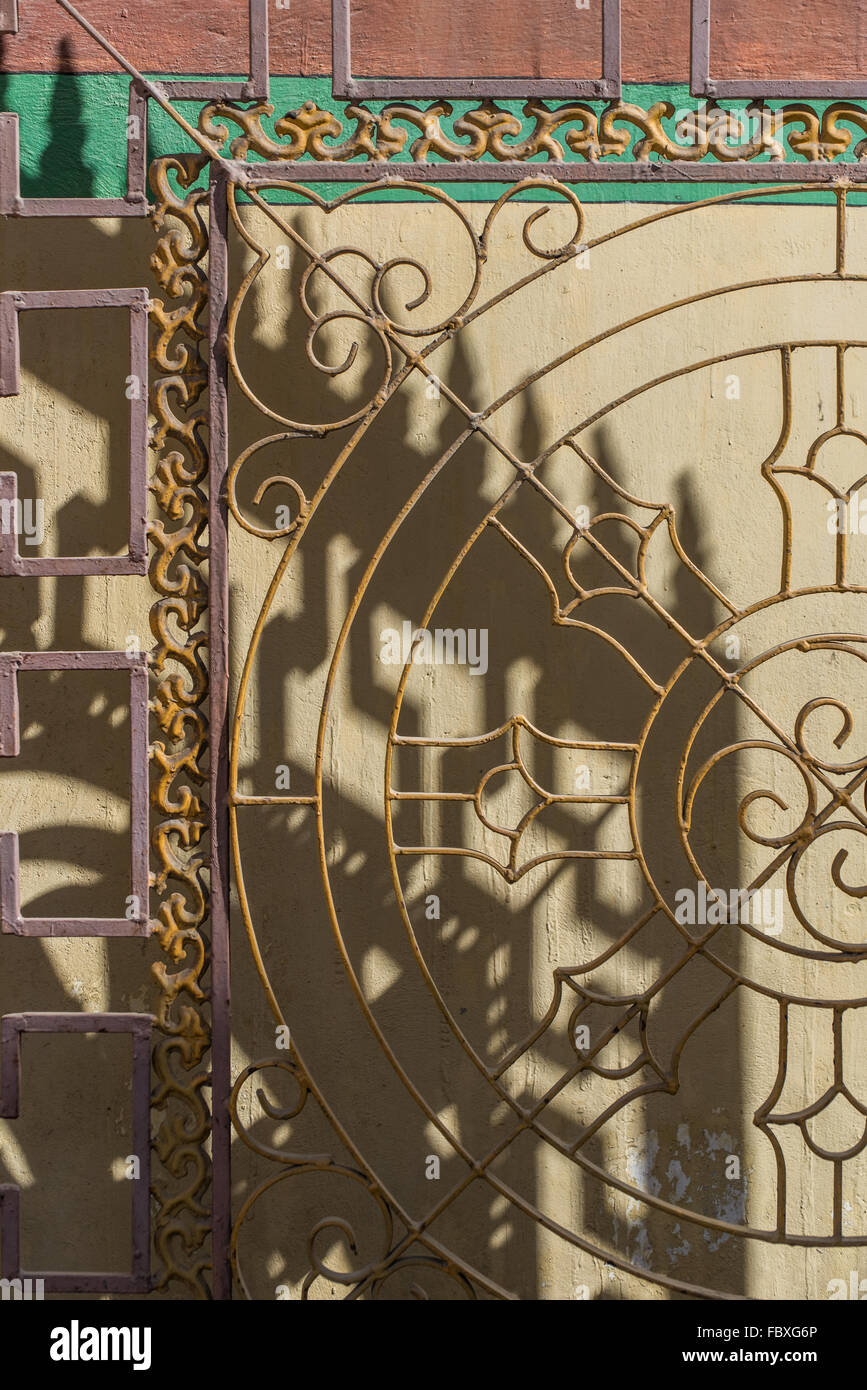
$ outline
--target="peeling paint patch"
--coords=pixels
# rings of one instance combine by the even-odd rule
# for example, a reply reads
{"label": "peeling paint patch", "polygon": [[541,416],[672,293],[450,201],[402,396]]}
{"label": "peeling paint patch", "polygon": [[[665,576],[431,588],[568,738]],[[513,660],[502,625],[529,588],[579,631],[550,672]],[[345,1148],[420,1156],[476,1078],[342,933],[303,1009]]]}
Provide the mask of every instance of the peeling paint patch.
{"label": "peeling paint patch", "polygon": [[[667,1248],[667,1252],[670,1264],[675,1264],[680,1257],[690,1253],[691,1246],[684,1236],[679,1245]],[[681,1230],[680,1223],[675,1223],[672,1230],[672,1235],[681,1235]]]}
{"label": "peeling paint patch", "polygon": [[711,1132],[705,1129],[704,1134],[707,1154],[711,1155],[716,1152],[734,1153],[738,1151],[738,1147],[733,1137],[726,1130],[719,1133]]}
{"label": "peeling paint patch", "polygon": [[685,1175],[680,1160],[672,1159],[669,1163],[666,1176],[672,1187],[674,1201],[682,1200],[692,1180]]}
{"label": "peeling paint patch", "polygon": [[[746,1194],[744,1189],[729,1185],[724,1194],[716,1198],[714,1202],[714,1212],[715,1216],[734,1225],[741,1225],[745,1223],[746,1209]],[[710,1252],[714,1252],[724,1243],[730,1239],[729,1233],[720,1233],[715,1236],[709,1231],[705,1231],[704,1238]]]}
{"label": "peeling paint patch", "polygon": [[659,1151],[659,1140],[656,1131],[648,1131],[630,1141],[627,1157],[627,1171],[634,1185],[651,1195],[659,1195],[662,1183],[653,1174]]}
{"label": "peeling paint patch", "polygon": [[631,1257],[632,1262],[636,1267],[647,1270],[651,1269],[651,1261],[653,1253],[653,1249],[646,1226],[642,1222],[638,1228]]}

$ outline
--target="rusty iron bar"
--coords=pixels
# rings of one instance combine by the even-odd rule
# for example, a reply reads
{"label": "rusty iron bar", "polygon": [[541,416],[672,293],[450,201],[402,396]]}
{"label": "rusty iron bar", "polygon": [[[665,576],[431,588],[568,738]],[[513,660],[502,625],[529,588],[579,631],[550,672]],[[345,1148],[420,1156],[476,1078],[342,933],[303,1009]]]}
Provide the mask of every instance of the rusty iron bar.
{"label": "rusty iron bar", "polygon": [[210,885],[212,922],[211,968],[213,1081],[212,1086],[212,1134],[214,1178],[214,1294],[218,1299],[231,1297],[229,1254],[231,1230],[230,1121],[231,1034],[229,960],[229,893],[230,865],[228,805],[229,767],[229,595],[227,475],[228,469],[228,378],[226,358],[229,271],[227,238],[228,210],[224,189],[212,180],[209,195],[209,258],[208,267],[209,313],[209,428],[210,456],[208,502],[209,566],[209,720],[211,731],[210,782]]}
{"label": "rusty iron bar", "polygon": [[646,162],[607,164],[568,162],[537,163],[518,161],[435,164],[424,162],[407,162],[386,170],[378,162],[360,165],[337,162],[286,162],[264,165],[222,160],[220,167],[253,198],[253,189],[282,180],[304,183],[329,182],[379,185],[384,189],[399,190],[415,182],[432,185],[474,182],[509,184],[538,179],[540,186],[592,182],[616,183],[626,181],[649,183],[678,181],[706,182],[817,185],[831,188],[857,186],[867,181],[867,162],[847,164],[811,163],[758,163],[736,162],[713,166],[686,161],[672,160],[663,164]]}

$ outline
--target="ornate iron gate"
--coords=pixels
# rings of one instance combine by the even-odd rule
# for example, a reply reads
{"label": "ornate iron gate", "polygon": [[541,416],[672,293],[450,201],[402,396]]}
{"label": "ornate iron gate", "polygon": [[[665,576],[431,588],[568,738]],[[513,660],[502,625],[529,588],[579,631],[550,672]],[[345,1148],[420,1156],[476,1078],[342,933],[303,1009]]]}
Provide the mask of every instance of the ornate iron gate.
{"label": "ornate iron gate", "polygon": [[[857,908],[866,891],[844,868],[854,835],[863,836],[867,757],[852,754],[865,580],[851,515],[862,481],[822,465],[836,440],[867,441],[852,415],[846,372],[864,348],[841,296],[838,328],[786,331],[690,356],[689,315],[764,288],[856,296],[867,275],[849,264],[846,234],[867,166],[851,130],[867,131],[867,113],[853,101],[752,105],[753,132],[733,137],[729,112],[696,107],[687,135],[673,131],[671,105],[644,110],[620,97],[618,6],[606,3],[604,88],[530,96],[521,119],[489,98],[456,114],[446,100],[322,110],[312,102],[269,125],[266,5],[251,0],[248,83],[149,82],[65,0],[57,1],[130,75],[129,191],[123,200],[20,198],[16,118],[0,116],[0,205],[7,216],[144,216],[148,108],[156,104],[194,147],[150,162],[156,299],[143,288],[4,295],[0,301],[1,392],[16,394],[18,314],[27,309],[101,305],[130,312],[130,380],[145,379],[141,325],[150,309],[151,652],[3,653],[3,754],[18,754],[17,673],[33,669],[129,671],[131,726],[131,914],[41,921],[20,915],[16,836],[2,835],[2,930],[22,936],[152,935],[159,947],[157,1013],[14,1014],[3,1018],[3,1116],[18,1114],[21,1033],[37,1030],[132,1032],[139,1177],[131,1274],[27,1273],[57,1290],[263,1296],[516,1297],[515,1261],[557,1262],[561,1245],[632,1288],[700,1297],[744,1297],[746,1255],[732,1255],[719,1285],[676,1270],[680,1255],[649,1258],[664,1242],[767,1251],[861,1248],[866,1240],[857,1204],[867,1113],[852,1059],[863,1024],[864,943],[804,887],[804,862],[833,846],[827,877],[840,900]],[[760,516],[774,568],[729,594],[689,529],[689,493],[659,493],[591,443],[618,409],[713,370],[738,383],[753,368],[778,392],[780,435],[754,470],[774,510]],[[675,227],[768,202],[814,200],[823,230],[809,265],[731,278],[723,259],[705,284],[585,331],[570,308],[583,270],[665,224]],[[754,1221],[734,1139],[739,1174],[695,1206],[676,1156],[663,1193],[643,1140],[624,1167],[609,1140],[620,1115],[660,1116],[705,1047],[723,1059],[712,1086],[735,1088],[771,1158],[756,1182],[774,1219]],[[465,340],[564,285],[563,340],[485,394],[466,367]],[[393,199],[416,203],[450,222],[470,266],[461,293],[448,299],[420,254],[382,254],[378,226]],[[129,558],[30,560],[4,550],[5,575],[144,574],[145,397],[131,394]],[[546,438],[526,402],[543,389],[633,333],[641,367]],[[292,412],[253,386],[250,343],[268,311],[302,326],[306,363],[330,389],[288,392]],[[698,183],[738,186],[598,230],[583,185]],[[260,982],[261,1015],[243,1018],[245,1059],[232,1063],[229,1000],[230,856],[240,923]],[[564,915],[559,875],[578,871],[566,950],[552,927],[544,966],[482,925],[492,912]],[[796,427],[801,362],[833,359],[834,419],[807,439]],[[426,403],[449,412],[429,460],[393,464],[390,419],[410,419]],[[561,645],[531,646],[544,621],[579,654],[580,729],[547,694],[529,714],[527,689],[557,689]],[[270,739],[284,697],[270,689],[263,643],[284,687],[306,673],[307,748]],[[503,628],[523,635],[493,692],[477,703],[471,674],[486,674],[492,597],[508,602]],[[289,1206],[300,1254],[268,1264],[265,1238],[295,1177],[314,1194]],[[750,1028],[772,1030],[769,1082],[738,1072],[736,1054]],[[334,0],[341,92],[391,96],[382,83],[352,86],[346,6]],[[3,1275],[19,1278],[17,1187],[3,1187]],[[831,548],[814,567],[793,488],[804,486]],[[694,0],[694,92],[708,93],[707,5]],[[230,590],[232,548],[259,574],[278,555],[259,591]],[[797,1164],[828,1167],[803,1221]],[[813,1092],[796,1077],[805,1048],[825,1049]],[[349,540],[342,593],[325,567],[321,555]],[[311,608],[312,635],[287,617],[287,588]],[[158,1167],[148,1207],[147,1085]],[[854,1116],[852,1136],[823,1138],[823,1116]],[[321,907],[273,881],[284,863]],[[781,938],[770,898],[784,884],[787,930]],[[503,237],[521,247],[527,265],[513,276]],[[681,340],[687,359],[666,361],[658,343]],[[289,932],[297,965],[273,971]],[[538,658],[539,676],[525,688],[516,666]],[[349,243],[329,233],[330,218],[360,233]],[[481,184],[487,207],[451,196]],[[357,534],[345,521],[377,494]],[[441,523],[445,539],[428,554],[421,540]],[[498,593],[500,564],[523,588]],[[258,1239],[258,1269],[244,1259],[249,1231]],[[546,243],[545,225],[566,216],[570,226]],[[516,1011],[513,994],[526,988],[535,1008]],[[236,614],[245,648],[229,654]],[[246,1184],[233,1210],[230,1171]],[[153,1029],[151,1080],[141,1050]],[[193,121],[176,103],[204,102]]]}

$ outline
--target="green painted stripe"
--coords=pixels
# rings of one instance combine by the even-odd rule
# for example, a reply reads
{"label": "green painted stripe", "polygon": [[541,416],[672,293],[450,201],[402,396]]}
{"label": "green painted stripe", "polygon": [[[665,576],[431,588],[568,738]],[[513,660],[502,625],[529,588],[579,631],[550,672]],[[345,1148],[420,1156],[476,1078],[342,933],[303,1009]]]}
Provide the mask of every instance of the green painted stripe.
{"label": "green painted stripe", "polygon": [[[22,195],[27,196],[69,196],[120,197],[125,191],[125,146],[129,79],[123,74],[56,75],[32,73],[0,75],[0,110],[17,111],[20,117]],[[628,202],[669,203],[688,202],[733,190],[739,185],[688,180],[681,183],[584,183],[575,186],[583,202]],[[323,109],[341,110],[331,95],[330,78],[274,77],[271,84],[272,100],[277,116],[312,100]],[[156,103],[150,103],[148,142],[150,158],[195,147]],[[670,101],[677,111],[698,107],[685,85],[633,84],[624,87],[623,99],[646,109],[659,101]],[[490,201],[499,196],[507,185],[494,179],[487,183],[441,185],[458,201]],[[524,134],[533,130],[534,120],[523,115],[523,100],[497,103],[520,119]],[[453,115],[443,121],[444,129],[479,103],[468,100],[453,102]],[[317,183],[308,185],[323,197],[332,198],[348,187]],[[796,196],[799,203],[819,203],[828,200],[829,193],[819,189]],[[182,102],[177,106],[192,122],[201,103]],[[377,193],[377,200],[406,200],[406,192]],[[747,109],[748,100],[726,102],[733,112]],[[850,194],[853,203],[867,200],[867,190]],[[374,112],[383,109],[386,101],[364,103]],[[809,102],[820,115],[830,102]],[[840,162],[853,162],[855,141]],[[632,157],[632,145],[622,157],[605,163],[624,162]],[[409,150],[389,163],[397,165],[410,159]],[[547,197],[545,191],[529,191],[527,199]],[[564,158],[580,162],[580,158],[564,147]],[[263,126],[273,137],[273,120],[264,120]],[[534,161],[543,169],[547,161],[539,155]],[[601,112],[607,103],[590,103]],[[346,120],[347,132],[355,127],[351,119]],[[412,129],[407,147],[418,134]],[[632,144],[642,137],[636,131]],[[666,123],[673,131],[674,119]]]}

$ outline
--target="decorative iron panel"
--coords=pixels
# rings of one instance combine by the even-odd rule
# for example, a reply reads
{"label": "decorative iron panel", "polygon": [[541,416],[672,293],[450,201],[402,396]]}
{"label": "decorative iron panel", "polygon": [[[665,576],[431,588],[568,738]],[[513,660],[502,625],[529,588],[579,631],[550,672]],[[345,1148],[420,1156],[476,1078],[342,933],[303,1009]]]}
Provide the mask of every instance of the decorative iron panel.
{"label": "decorative iron panel", "polygon": [[[15,1012],[3,1015],[3,1116],[20,1113],[23,1033],[131,1033],[136,1178],[131,1272],[21,1275],[19,1188],[2,1186],[3,1277],[45,1277],[47,1290],[204,1297],[543,1297],[581,1271],[580,1297],[665,1292],[698,1299],[746,1297],[750,1261],[782,1279],[793,1248],[824,1258],[864,1246],[863,942],[857,912],[866,892],[849,857],[864,835],[867,759],[854,748],[864,644],[859,473],[830,462],[835,447],[867,444],[856,415],[864,340],[853,325],[866,275],[853,234],[866,167],[867,111],[832,85],[740,110],[694,105],[686,134],[671,101],[643,108],[620,95],[618,5],[605,3],[605,81],[557,107],[531,94],[520,115],[489,97],[456,113],[449,101],[299,108],[277,118],[268,103],[267,6],[250,0],[250,77],[241,82],[148,80],[68,2],[57,4],[130,75],[125,198],[21,198],[17,116],[0,115],[0,212],[9,217],[152,217],[157,298],[140,288],[8,292],[0,300],[0,395],[20,393],[20,311],[118,307],[130,313],[130,382],[144,384],[143,309],[151,319],[148,432],[143,392],[129,394],[129,555],[27,558],[5,536],[0,558],[4,579],[143,576],[147,525],[152,650],[6,651],[0,659],[0,753],[18,758],[20,673],[129,672],[130,884],[127,914],[21,915],[17,835],[0,835],[0,899],[5,937],[151,937],[156,1011]],[[741,384],[751,371],[780,416],[772,446],[739,474],[757,547],[737,573],[696,531],[689,486],[604,447],[625,413],[703,378]],[[822,229],[803,264],[733,276],[721,245],[703,286],[655,298],[652,258],[631,315],[604,320],[579,278],[642,264],[646,236],[720,237],[720,217],[766,207],[813,203]],[[582,186],[740,184],[735,190],[602,225]],[[756,293],[779,290],[781,329],[711,351],[698,328]],[[707,1139],[707,1195],[683,1171],[693,1124],[708,1131],[713,1099],[744,1128]],[[440,217],[447,257],[466,257],[460,294],[407,242]],[[502,381],[478,369],[515,304],[529,329]],[[235,968],[257,974],[229,1044],[229,893],[236,893]],[[144,177],[150,103],[171,119],[194,152],[159,154]],[[707,7],[694,0],[694,92],[714,95],[707,64]],[[336,88],[377,97],[349,73],[348,9],[338,6]],[[253,382],[274,331],[289,364],[275,396]],[[832,374],[833,416],[808,429],[801,411]],[[395,200],[415,205],[394,249],[387,212]],[[668,1145],[664,1184],[649,1139],[658,1131]],[[18,478],[5,472],[1,500],[15,511]],[[718,1283],[695,1273],[722,1247]],[[145,431],[153,517],[145,518]],[[0,27],[14,35],[20,16],[9,4]],[[188,119],[174,102],[207,102]],[[576,304],[598,315],[589,334]]]}
{"label": "decorative iron panel", "polygon": [[[226,464],[233,522],[259,542],[282,548],[244,659],[233,723],[229,795],[240,906],[279,1037],[291,1030],[293,1052],[247,1067],[235,1084],[233,1115],[239,1136],[282,1166],[242,1206],[233,1237],[233,1263],[241,1288],[264,1297],[261,1273],[245,1273],[244,1233],[261,1201],[277,1224],[274,1190],[293,1177],[317,1173],[355,1184],[357,1197],[310,1229],[304,1296],[323,1285],[345,1287],[350,1298],[416,1288],[418,1296],[443,1297],[442,1279],[466,1296],[511,1296],[478,1243],[481,1198],[544,1229],[601,1265],[694,1297],[740,1297],[727,1283],[708,1288],[570,1224],[568,1182],[560,1177],[547,1201],[527,1193],[526,1162],[516,1157],[531,1140],[535,1172],[545,1149],[574,1166],[590,1212],[610,1205],[599,1186],[648,1211],[676,1247],[685,1227],[700,1246],[738,1238],[770,1249],[861,1247],[855,1214],[864,1151],[864,1102],[851,1071],[862,1006],[863,945],[801,898],[803,863],[832,835],[834,892],[856,904],[861,889],[843,872],[864,812],[857,805],[866,765],[843,748],[855,726],[852,675],[836,673],[835,662],[853,662],[857,689],[861,571],[845,527],[836,532],[829,573],[795,583],[798,561],[788,483],[795,476],[812,486],[824,528],[827,498],[846,510],[858,477],[844,485],[820,470],[821,450],[841,436],[864,440],[846,414],[846,357],[864,349],[864,340],[798,339],[760,343],[654,374],[583,416],[535,456],[523,456],[502,435],[497,422],[508,405],[602,342],[650,325],[649,343],[673,314],[757,290],[764,281],[723,282],[580,338],[482,405],[461,395],[435,357],[545,277],[573,277],[582,259],[663,219],[701,216],[702,207],[657,212],[615,232],[592,235],[592,219],[568,185],[529,180],[504,192],[476,233],[465,212],[436,188],[406,180],[409,193],[441,206],[459,223],[473,262],[466,298],[418,325],[435,277],[407,252],[385,261],[380,250],[331,242],[320,250],[283,203],[248,208],[250,182],[225,185],[237,245],[253,252],[229,302],[211,362],[220,372],[225,355],[237,391],[253,403],[269,429],[238,452],[213,436],[217,471]],[[620,462],[617,477],[583,442],[588,431],[632,400],[720,364],[743,372],[759,357],[776,361],[782,428],[774,450],[754,465],[774,505],[763,547],[779,546],[772,586],[734,600],[695,558],[696,540],[684,541],[683,501],[641,496]],[[407,491],[389,520],[384,499],[381,540],[363,551],[322,681],[310,680],[307,700],[321,689],[315,748],[295,748],[290,720],[284,774],[299,792],[267,790],[268,757],[250,750],[274,745],[244,728],[272,703],[262,647],[310,534],[351,468],[368,470],[382,451],[364,445],[401,394],[422,383],[405,407],[410,419],[430,386],[457,418],[447,447],[420,478],[407,455]],[[762,1026],[774,1030],[752,1121],[774,1158],[753,1181],[775,1184],[774,1221],[747,1219],[746,1176],[721,1186],[701,1215],[692,1205],[657,1195],[624,1169],[616,1117],[640,1107],[678,1133],[697,1123],[680,1071],[694,1068],[709,1029],[733,1073],[744,1029],[745,994],[762,1000]],[[457,1008],[448,940],[430,938],[446,901],[460,924],[483,886],[504,913],[526,875],[552,895],[563,869],[579,865],[578,893],[619,864],[616,880],[635,903],[613,929],[601,895],[590,950],[582,902],[565,960],[554,955],[549,991],[520,1035],[472,1034]],[[477,563],[471,594],[452,608],[448,597],[475,553],[492,536],[522,563],[528,587],[520,599],[531,627],[548,621],[570,634],[578,655],[560,677],[585,683],[593,670],[596,738],[568,736],[497,693],[498,720],[479,723],[458,714],[464,699],[416,673],[434,663],[440,683],[458,656],[435,657],[425,644],[488,630]],[[355,365],[360,343],[332,363],[320,344],[336,321],[368,332],[380,348],[374,393],[334,420],[291,417],[258,394],[244,365],[245,302],[296,255],[298,302],[311,366],[340,376]],[[414,511],[427,509],[428,527],[480,453],[494,451],[506,485],[439,561],[439,580],[413,526]],[[389,712],[375,700],[355,756],[342,729],[358,717],[352,697],[386,599],[377,573],[403,578]],[[792,362],[818,350],[836,359],[838,421],[815,435],[804,462],[790,457],[793,411]],[[542,186],[546,202],[518,211],[531,271],[485,299],[485,275],[504,208]],[[307,842],[317,842],[324,913],[278,912],[279,895],[261,885],[268,863],[311,864]],[[830,1171],[826,1203],[803,1225],[790,1209],[794,1181],[780,1136],[788,1125]],[[832,269],[773,277],[778,287],[864,282],[846,266],[846,190],[839,190],[824,215]],[[801,1048],[811,1010],[818,1037],[828,1021],[828,1085],[791,1103],[799,1085],[789,1061],[790,1017]],[[333,997],[336,961],[347,971],[351,999],[418,1111],[399,1104],[349,1017],[349,1004]],[[252,1134],[238,1108],[269,1069],[290,1074],[297,1097],[287,1107],[261,1093]],[[343,1149],[297,1151],[306,1106],[318,1107],[332,1121]],[[762,825],[757,808],[790,810],[768,761],[796,770],[804,808],[791,809],[791,825]],[[378,1008],[363,958],[368,947],[386,949],[396,978],[389,1010]],[[324,204],[318,195],[261,173],[256,188],[296,193],[327,217],[365,198],[367,186]],[[307,1000],[266,961],[278,953],[274,930],[291,929]],[[400,317],[383,307],[387,277],[411,266],[422,289]],[[342,1078],[340,1061],[363,1058],[364,1085],[389,1097],[363,1121],[349,1094],[360,1077]],[[835,1149],[812,1129],[834,1107],[847,1106],[859,1134]],[[560,198],[573,223],[571,235],[555,247],[537,241],[535,224]],[[353,806],[375,776],[384,807],[381,826],[351,832]],[[436,1046],[439,1014],[458,1048],[435,1079],[424,1059]],[[785,713],[771,701],[768,671],[786,665],[785,692],[808,682]],[[378,1237],[372,1253],[354,1224],[365,1201],[379,1207]],[[498,780],[521,788],[513,820],[497,812],[490,791]],[[390,921],[373,846],[389,867],[395,903],[407,940]],[[673,568],[662,589],[649,580],[648,552],[665,545]],[[807,728],[832,709],[841,726],[821,753]],[[320,1247],[341,1232],[351,1253],[346,1267],[328,1263]],[[590,769],[601,758],[620,765],[619,783],[601,790]],[[476,990],[508,938],[474,954]],[[292,1123],[286,1153],[262,1139],[271,1122]],[[304,442],[334,439],[318,472],[303,455]],[[368,297],[345,274],[352,257],[371,267]],[[436,1160],[428,1203],[408,1173]],[[326,1041],[315,1021],[336,1013],[341,1043]],[[217,256],[220,325],[226,303],[226,252]],[[697,894],[705,915],[681,915],[682,893]],[[786,937],[778,941],[774,905],[786,897]],[[748,1137],[727,1140],[741,1175]],[[557,543],[523,513],[547,512]],[[747,204],[758,192],[730,193],[710,204]],[[734,763],[744,788],[727,809]],[[276,525],[266,524],[276,495],[287,498]],[[717,899],[713,862],[733,890]],[[707,816],[729,815],[709,844]],[[593,811],[594,834],[567,813]],[[477,862],[485,876],[438,866]],[[312,940],[331,923],[333,951]],[[321,290],[325,278],[339,290],[338,308]],[[587,782],[570,784],[571,767],[587,768]],[[339,866],[358,860],[355,887]],[[692,606],[664,592],[693,589]],[[366,893],[376,897],[375,921],[365,917]],[[636,687],[634,703],[620,694],[624,680]]]}

